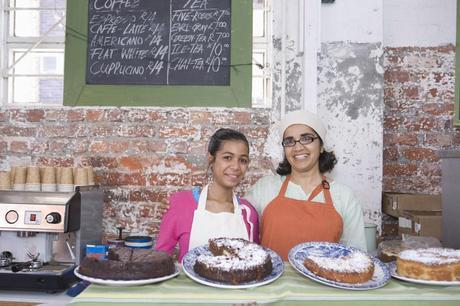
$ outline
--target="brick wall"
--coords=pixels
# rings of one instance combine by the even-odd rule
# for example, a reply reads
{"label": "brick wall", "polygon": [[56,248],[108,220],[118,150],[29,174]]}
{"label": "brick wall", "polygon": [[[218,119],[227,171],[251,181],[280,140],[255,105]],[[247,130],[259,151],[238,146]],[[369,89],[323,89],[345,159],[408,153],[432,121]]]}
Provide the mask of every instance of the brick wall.
{"label": "brick wall", "polygon": [[167,196],[174,191],[203,183],[205,179],[207,141],[212,133],[219,127],[233,127],[246,134],[251,144],[251,163],[249,173],[239,191],[241,192],[263,175],[268,173],[272,167],[271,160],[263,153],[270,122],[270,115],[268,111],[260,110],[235,110],[225,109],[211,110],[139,108],[54,108],[22,109],[0,109],[0,170],[7,170],[10,166],[34,164],[41,166],[93,166],[96,174],[96,183],[103,187],[105,194],[103,227],[108,236],[115,234],[115,227],[120,225],[126,227],[126,231],[132,233],[155,234],[158,230],[167,201]]}
{"label": "brick wall", "polygon": [[[104,226],[107,235],[115,234],[116,225],[125,226],[129,232],[152,234],[157,233],[168,194],[182,188],[202,184],[205,178],[206,158],[205,151],[207,138],[219,127],[234,127],[245,133],[251,142],[251,165],[249,174],[240,191],[273,168],[271,160],[265,153],[264,147],[271,121],[269,110],[134,108],[24,108],[0,109],[0,170],[9,169],[11,165],[26,164],[65,166],[91,166],[95,168],[97,182],[105,191]],[[444,149],[460,149],[460,131],[452,126],[455,73],[455,48],[451,45],[434,48],[386,48],[384,58],[385,71],[384,92],[384,130],[383,191],[440,194],[441,171],[438,151]]]}
{"label": "brick wall", "polygon": [[384,123],[383,190],[389,192],[402,192],[432,194],[441,194],[441,162],[437,152],[447,149],[460,149],[460,130],[453,127],[452,119],[454,107],[455,67],[455,48],[452,44],[447,46],[424,48],[386,48],[384,60],[385,69],[384,86]]}

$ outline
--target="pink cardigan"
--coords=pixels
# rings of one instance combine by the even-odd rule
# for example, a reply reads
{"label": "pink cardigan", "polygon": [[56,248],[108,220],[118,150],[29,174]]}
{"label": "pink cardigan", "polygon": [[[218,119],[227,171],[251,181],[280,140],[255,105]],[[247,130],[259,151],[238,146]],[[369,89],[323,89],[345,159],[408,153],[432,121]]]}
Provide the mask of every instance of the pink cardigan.
{"label": "pink cardigan", "polygon": [[[170,206],[163,218],[156,244],[155,249],[165,251],[172,255],[175,246],[179,242],[179,256],[178,261],[180,262],[189,248],[190,234],[195,210],[198,204],[196,198],[197,193],[200,190],[181,191],[174,194],[169,198]],[[259,243],[259,224],[257,211],[248,201],[238,198],[242,211],[243,218],[251,241]]]}

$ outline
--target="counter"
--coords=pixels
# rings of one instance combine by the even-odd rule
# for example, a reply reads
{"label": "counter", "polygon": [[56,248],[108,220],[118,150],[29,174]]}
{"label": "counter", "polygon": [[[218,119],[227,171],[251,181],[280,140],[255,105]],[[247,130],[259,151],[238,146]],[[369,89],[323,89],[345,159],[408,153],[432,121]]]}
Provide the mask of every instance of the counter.
{"label": "counter", "polygon": [[417,305],[460,305],[460,286],[452,286],[448,287],[438,286],[419,285],[400,281],[393,279],[384,287],[367,291],[357,291],[338,289],[323,285],[307,278],[296,271],[286,262],[284,274],[277,280],[267,285],[251,289],[237,290],[213,288],[199,284],[190,279],[181,271],[178,277],[156,284],[133,287],[107,287],[93,284],[71,301],[69,305],[78,306],[113,305],[146,305],[165,304],[169,305],[182,304],[192,305],[249,303],[285,305],[400,305],[404,301],[404,306]]}
{"label": "counter", "polygon": [[53,293],[30,291],[8,290],[0,290],[0,305],[4,305],[8,302],[11,302],[11,305],[15,305],[17,303],[22,303],[20,305],[27,305],[28,302],[30,305],[51,306],[58,306],[65,305],[70,302],[72,298],[70,296],[66,295],[66,291],[59,292]]}

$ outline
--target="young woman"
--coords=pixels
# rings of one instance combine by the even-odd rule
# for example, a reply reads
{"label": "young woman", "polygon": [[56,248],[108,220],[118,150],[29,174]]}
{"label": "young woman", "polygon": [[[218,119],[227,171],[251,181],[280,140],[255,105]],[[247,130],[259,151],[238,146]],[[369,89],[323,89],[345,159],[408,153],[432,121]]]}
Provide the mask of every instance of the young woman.
{"label": "young woman", "polygon": [[302,111],[296,111],[286,115],[281,124],[281,143],[284,149],[284,159],[279,165],[276,172],[280,175],[263,177],[251,188],[246,197],[256,208],[261,215],[261,244],[276,251],[284,260],[288,260],[288,253],[291,248],[302,242],[319,241],[340,242],[348,246],[353,246],[366,251],[362,210],[355,198],[350,188],[324,177],[324,173],[331,171],[336,163],[336,158],[333,152],[328,152],[324,149],[323,142],[326,136],[326,130],[320,119],[313,113]]}
{"label": "young woman", "polygon": [[242,238],[259,243],[259,228],[257,212],[251,204],[245,200],[236,196],[234,192],[235,187],[242,181],[249,165],[249,145],[245,136],[240,132],[230,129],[220,129],[212,135],[208,147],[208,170],[211,174],[211,182],[201,189],[197,187],[192,190],[179,192],[171,196],[169,209],[164,216],[155,249],[165,251],[171,254],[177,243],[179,244],[179,262],[188,250],[198,246],[207,244],[210,238],[226,237],[233,238]]}

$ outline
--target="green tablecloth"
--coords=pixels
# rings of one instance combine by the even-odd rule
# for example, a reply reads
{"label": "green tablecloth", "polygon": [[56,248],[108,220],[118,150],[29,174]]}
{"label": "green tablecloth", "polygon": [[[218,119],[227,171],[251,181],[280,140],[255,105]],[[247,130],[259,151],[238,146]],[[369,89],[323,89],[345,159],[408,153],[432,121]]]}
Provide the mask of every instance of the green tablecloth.
{"label": "green tablecloth", "polygon": [[180,275],[175,278],[160,283],[142,286],[130,287],[109,287],[92,284],[78,296],[71,301],[70,305],[134,305],[165,304],[169,305],[180,304],[196,305],[209,304],[229,304],[248,303],[286,305],[396,305],[404,303],[405,306],[412,305],[460,305],[460,286],[449,286],[451,287],[422,285],[404,282],[393,279],[384,287],[373,290],[363,291],[356,291],[333,288],[310,280],[297,272],[286,262],[284,274],[277,280],[267,285],[255,288],[234,290],[230,289],[222,289],[205,286],[197,283],[190,279],[181,271]]}

